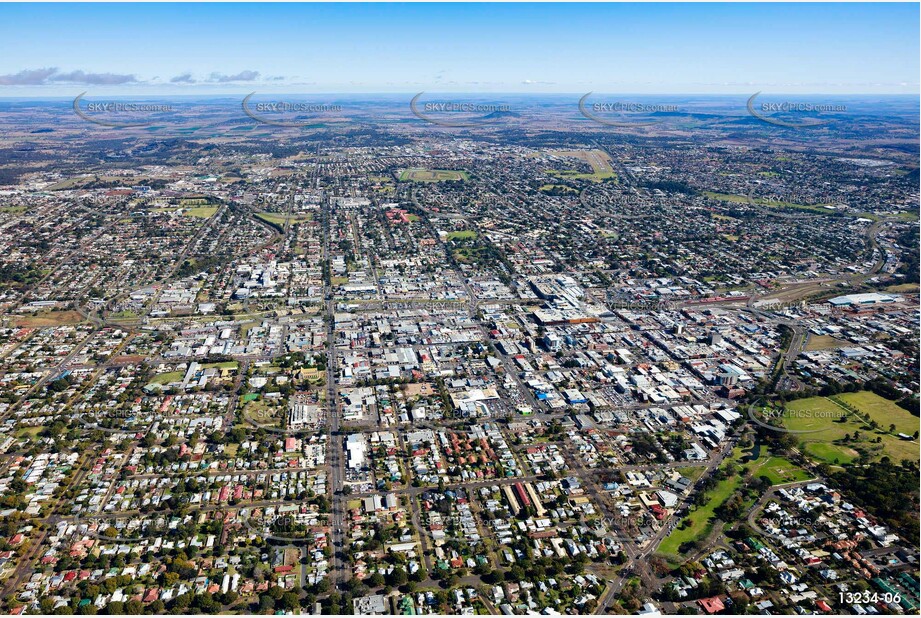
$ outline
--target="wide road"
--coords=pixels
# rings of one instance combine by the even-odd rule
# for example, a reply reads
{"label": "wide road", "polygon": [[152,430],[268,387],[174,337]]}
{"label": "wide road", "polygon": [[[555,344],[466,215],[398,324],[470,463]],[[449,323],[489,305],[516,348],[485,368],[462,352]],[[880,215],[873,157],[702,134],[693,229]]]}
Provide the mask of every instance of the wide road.
{"label": "wide road", "polygon": [[[345,550],[345,524],[346,498],[343,494],[344,482],[344,438],[340,432],[340,423],[338,403],[335,338],[335,303],[332,290],[331,281],[327,279],[324,283],[325,304],[327,323],[327,370],[326,374],[329,453],[329,462],[331,474],[330,487],[332,493],[331,512],[331,522],[332,552],[330,577],[333,590],[350,579],[346,564],[343,558]],[[329,265],[329,257],[331,202],[325,197],[322,213],[323,243],[323,261]]]}

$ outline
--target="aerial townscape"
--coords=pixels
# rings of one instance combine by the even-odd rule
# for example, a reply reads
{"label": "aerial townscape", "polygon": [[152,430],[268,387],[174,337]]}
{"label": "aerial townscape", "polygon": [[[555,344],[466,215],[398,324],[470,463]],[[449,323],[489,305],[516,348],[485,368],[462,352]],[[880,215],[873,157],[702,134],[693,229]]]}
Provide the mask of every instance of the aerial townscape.
{"label": "aerial townscape", "polygon": [[142,105],[115,107],[0,91],[0,116],[0,610],[6,614],[326,614],[368,615],[579,614],[919,614],[919,125],[917,97],[825,97],[847,112],[836,115],[753,112],[749,96],[591,96],[598,101],[638,101],[635,106],[588,105],[578,95],[259,95],[262,105],[235,97],[145,95]]}

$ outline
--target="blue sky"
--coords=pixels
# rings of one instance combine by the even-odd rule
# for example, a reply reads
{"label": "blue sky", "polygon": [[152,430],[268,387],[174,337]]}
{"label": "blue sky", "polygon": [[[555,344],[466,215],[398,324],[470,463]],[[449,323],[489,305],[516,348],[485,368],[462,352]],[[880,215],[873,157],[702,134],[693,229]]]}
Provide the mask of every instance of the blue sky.
{"label": "blue sky", "polygon": [[919,4],[432,4],[0,4],[0,96],[72,96],[88,89],[92,94],[307,93],[354,92],[562,92],[747,94],[759,90],[788,93],[919,93]]}

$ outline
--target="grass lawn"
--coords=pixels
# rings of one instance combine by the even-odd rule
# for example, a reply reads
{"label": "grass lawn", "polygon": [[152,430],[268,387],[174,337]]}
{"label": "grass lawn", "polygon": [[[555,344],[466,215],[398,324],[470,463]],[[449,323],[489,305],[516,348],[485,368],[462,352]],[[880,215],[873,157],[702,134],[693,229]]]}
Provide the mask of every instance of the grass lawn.
{"label": "grass lawn", "polygon": [[405,182],[407,181],[416,182],[464,181],[469,180],[469,176],[468,172],[461,170],[429,170],[414,168],[401,171],[398,181]]}
{"label": "grass lawn", "polygon": [[[819,214],[832,214],[837,212],[835,209],[825,208],[824,205],[809,205],[780,201],[774,201],[763,198],[752,198],[752,203],[763,206],[774,208],[783,208],[800,210],[812,212]],[[702,193],[709,198],[728,202],[745,204],[749,203],[748,197],[743,195],[725,194],[707,191]]]}
{"label": "grass lawn", "polygon": [[285,214],[273,213],[260,212],[255,214],[256,217],[266,222],[278,225],[284,225],[287,218]]}
{"label": "grass lawn", "polygon": [[894,402],[886,399],[870,391],[861,391],[854,393],[847,393],[836,396],[835,399],[852,406],[864,413],[868,414],[871,419],[879,423],[880,427],[888,431],[890,424],[895,425],[895,431],[911,435],[921,428],[921,420],[899,406]]}
{"label": "grass lawn", "polygon": [[204,206],[198,207],[189,208],[183,211],[183,215],[185,216],[197,218],[204,218],[206,219],[212,217],[218,210],[218,206]]}
{"label": "grass lawn", "polygon": [[806,211],[826,215],[837,213],[837,209],[827,208],[822,204],[812,205],[801,204],[782,201],[773,201],[762,198],[754,198],[753,202],[759,205],[774,208],[790,209]]}
{"label": "grass lawn", "polygon": [[572,187],[566,185],[554,184],[543,184],[539,189],[540,191],[545,192],[557,190],[572,194],[578,194],[579,190]]}
{"label": "grass lawn", "polygon": [[712,529],[715,510],[730,498],[743,481],[742,475],[732,475],[720,481],[714,489],[707,493],[707,502],[703,505],[692,509],[685,519],[688,524],[685,528],[678,527],[667,536],[658,547],[657,552],[674,558],[679,558],[679,547],[686,542],[705,538]]}
{"label": "grass lawn", "polygon": [[52,191],[70,189],[86,184],[93,179],[89,176],[81,176],[62,180],[48,187],[47,190]]}
{"label": "grass lawn", "polygon": [[164,385],[173,382],[182,380],[184,376],[184,372],[180,371],[175,371],[159,374],[154,376],[150,383],[153,384],[159,384]]}
{"label": "grass lawn", "polygon": [[806,351],[814,351],[841,347],[845,343],[829,335],[810,335],[805,348]]}
{"label": "grass lawn", "polygon": [[242,416],[248,423],[258,427],[281,428],[282,424],[283,408],[269,407],[264,399],[260,399],[249,402],[245,406]]}
{"label": "grass lawn", "polygon": [[917,221],[920,215],[916,212],[903,211],[891,214],[879,214],[867,212],[855,213],[860,217],[868,219],[872,221],[878,221],[884,218],[893,218],[905,221]]}
{"label": "grass lawn", "polygon": [[473,263],[479,258],[480,252],[470,247],[462,247],[452,251],[452,254],[457,261],[468,264]]}
{"label": "grass lawn", "polygon": [[709,198],[714,199],[736,203],[748,203],[748,199],[744,196],[728,194],[716,193],[717,192],[704,191],[703,194]]}
{"label": "grass lawn", "polygon": [[239,365],[237,361],[226,361],[222,362],[216,363],[211,363],[203,365],[204,368],[234,369],[234,370],[238,369]]}
{"label": "grass lawn", "polygon": [[594,182],[600,182],[609,179],[616,179],[617,175],[612,171],[585,173],[579,172],[575,170],[565,170],[561,171],[555,170],[551,170],[547,173],[551,175],[566,179],[583,180],[588,180]]}
{"label": "grass lawn", "polygon": [[918,284],[913,284],[909,283],[907,284],[900,284],[896,285],[888,286],[885,291],[889,292],[898,293],[917,293],[919,289]]}
{"label": "grass lawn", "polygon": [[[917,419],[891,402],[869,392],[841,394],[835,398],[815,397],[794,401],[787,404],[783,418],[783,425],[791,430],[810,432],[796,435],[804,452],[815,459],[832,465],[851,463],[862,453],[866,453],[873,462],[885,456],[896,462],[906,459],[919,461],[918,441],[907,441],[888,433],[890,424],[896,424],[896,430],[910,435],[918,431],[919,423]],[[879,429],[875,431],[836,402],[837,399],[861,411],[879,424]],[[850,436],[850,441],[843,441],[846,435]],[[859,439],[853,439],[859,431]]]}
{"label": "grass lawn", "polygon": [[770,480],[772,485],[776,485],[806,480],[812,477],[811,475],[783,457],[770,456],[761,463],[754,467],[752,471],[755,477],[767,476]]}
{"label": "grass lawn", "polygon": [[683,476],[695,482],[702,474],[705,469],[705,466],[689,466],[687,467],[682,467],[678,469],[679,473]]}
{"label": "grass lawn", "polygon": [[76,324],[82,322],[83,318],[78,312],[69,310],[63,311],[54,311],[42,313],[38,313],[30,316],[14,317],[13,321],[16,326],[22,328],[37,328],[63,325]]}
{"label": "grass lawn", "polygon": [[475,231],[469,230],[462,230],[460,231],[456,231],[448,232],[446,237],[448,240],[475,239],[477,235]]}
{"label": "grass lawn", "polygon": [[[745,475],[741,474],[732,474],[719,482],[716,487],[707,493],[707,500],[704,505],[693,508],[684,520],[691,523],[685,528],[678,527],[665,538],[656,551],[668,558],[679,559],[678,549],[684,542],[705,539],[713,530],[715,510],[729,499],[742,485]],[[726,461],[734,465],[740,465],[749,470],[755,479],[765,475],[775,485],[804,480],[811,478],[809,474],[785,458],[771,455],[764,447],[754,446],[748,449],[737,447]],[[705,467],[681,468],[681,473],[691,479],[696,479],[704,471]]]}
{"label": "grass lawn", "polygon": [[844,433],[840,420],[846,415],[847,411],[830,399],[825,397],[813,397],[789,402],[785,407],[783,423],[786,428],[799,432],[816,432],[808,434],[810,438],[833,439]]}
{"label": "grass lawn", "polygon": [[290,217],[283,213],[277,213],[261,212],[255,214],[256,217],[269,223],[283,226],[288,220],[291,224],[305,222],[312,220],[312,215],[308,214],[292,215]]}
{"label": "grass lawn", "polygon": [[850,463],[859,456],[858,452],[852,448],[843,445],[821,442],[811,442],[805,444],[804,450],[807,455],[830,464],[838,463],[842,464],[846,464]]}
{"label": "grass lawn", "polygon": [[815,397],[791,402],[786,406],[783,421],[785,427],[794,431],[811,432],[797,435],[802,449],[808,454],[829,464],[840,463],[849,463],[858,457],[859,453],[849,445],[835,443],[854,430],[849,422],[840,422],[847,412],[831,400],[823,397]]}

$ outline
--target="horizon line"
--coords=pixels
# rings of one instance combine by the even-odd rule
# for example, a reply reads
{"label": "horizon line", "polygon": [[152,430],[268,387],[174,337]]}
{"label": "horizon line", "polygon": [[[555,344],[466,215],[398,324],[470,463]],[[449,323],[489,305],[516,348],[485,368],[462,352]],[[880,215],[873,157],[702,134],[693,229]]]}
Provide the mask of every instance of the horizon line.
{"label": "horizon line", "polygon": [[[258,96],[413,96],[423,93],[430,93],[434,95],[458,95],[470,97],[520,96],[541,97],[550,97],[583,96],[590,94],[601,96],[676,97],[680,96],[733,97],[760,94],[766,96],[819,96],[832,97],[853,96],[876,97],[907,97],[918,98],[921,104],[921,93],[878,92],[853,92],[841,93],[817,92],[749,91],[729,93],[685,92],[663,93],[584,91],[560,92],[509,91],[480,93],[460,91],[437,91],[433,90],[413,91],[364,91],[288,92],[253,91],[249,93],[236,92],[232,93],[134,94],[93,94],[87,90],[81,94],[86,97],[135,98],[163,97],[168,98],[213,98],[246,96],[250,94]],[[0,100],[62,100],[71,101],[76,97],[69,95],[33,95],[12,96],[0,95]]]}

